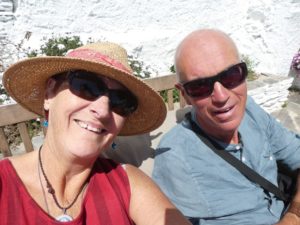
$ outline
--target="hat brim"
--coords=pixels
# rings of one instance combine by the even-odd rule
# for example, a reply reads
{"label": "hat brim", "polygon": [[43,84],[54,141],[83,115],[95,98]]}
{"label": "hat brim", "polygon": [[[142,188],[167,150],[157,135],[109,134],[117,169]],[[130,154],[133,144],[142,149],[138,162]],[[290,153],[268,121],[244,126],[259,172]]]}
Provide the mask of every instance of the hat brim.
{"label": "hat brim", "polygon": [[123,136],[140,134],[149,132],[160,126],[166,117],[166,107],[160,95],[143,81],[131,74],[103,63],[76,58],[53,56],[51,57],[37,57],[23,60],[13,65],[4,72],[3,79],[3,84],[11,97],[17,102],[25,108],[39,115],[43,116],[44,112],[43,106],[45,94],[46,82],[53,75],[70,70],[85,70],[103,75],[119,82],[129,89],[138,99],[138,107],[136,111],[127,117],[126,121],[119,135]]}

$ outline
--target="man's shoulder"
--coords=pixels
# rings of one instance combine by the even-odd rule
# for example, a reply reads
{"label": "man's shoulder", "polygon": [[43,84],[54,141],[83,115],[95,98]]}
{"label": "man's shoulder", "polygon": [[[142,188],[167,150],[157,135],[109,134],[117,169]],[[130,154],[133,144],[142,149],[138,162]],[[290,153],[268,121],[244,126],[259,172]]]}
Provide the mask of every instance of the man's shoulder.
{"label": "man's shoulder", "polygon": [[175,141],[175,140],[179,140],[186,136],[187,135],[191,132],[192,132],[188,123],[186,120],[184,120],[178,123],[174,126],[168,131],[164,134],[161,140],[161,141],[171,139]]}
{"label": "man's shoulder", "polygon": [[247,96],[246,108],[246,112],[248,112],[249,114],[249,112],[257,114],[257,113],[267,115],[268,113],[254,100],[251,96]]}
{"label": "man's shoulder", "polygon": [[255,120],[260,123],[265,121],[271,116],[258,104],[257,104],[251,96],[248,96],[246,106],[245,114],[250,117],[250,118]]}

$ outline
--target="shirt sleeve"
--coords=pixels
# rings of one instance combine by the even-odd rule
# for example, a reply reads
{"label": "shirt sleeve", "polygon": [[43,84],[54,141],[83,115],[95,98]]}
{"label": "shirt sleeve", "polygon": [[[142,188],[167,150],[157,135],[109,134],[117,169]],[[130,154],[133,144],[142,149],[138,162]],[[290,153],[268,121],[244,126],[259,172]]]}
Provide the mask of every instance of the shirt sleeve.
{"label": "shirt sleeve", "polygon": [[254,101],[251,97],[248,97],[248,101],[247,108],[249,108],[255,118],[256,118],[257,122],[266,133],[268,143],[272,152],[276,159],[281,161],[285,164],[291,169],[294,170],[300,168],[300,138],[299,134],[294,133],[286,128],[272,116],[266,112],[258,105]]}
{"label": "shirt sleeve", "polygon": [[285,128],[278,122],[272,117],[270,117],[270,120],[268,128],[268,136],[271,144],[271,148],[276,158],[276,159],[281,161],[289,167],[290,169],[295,170],[299,168],[300,168],[300,136],[297,134],[292,132]]}
{"label": "shirt sleeve", "polygon": [[184,153],[184,149],[189,148],[186,146],[182,146],[185,144],[181,140],[185,140],[181,136],[180,141],[177,135],[172,132],[163,137],[156,151],[155,156],[154,167],[152,175],[153,180],[159,185],[162,190],[167,196],[184,215],[190,217],[198,217],[202,214],[207,214],[207,209],[201,198],[195,197],[199,195],[196,185],[195,181],[190,174],[189,165]]}

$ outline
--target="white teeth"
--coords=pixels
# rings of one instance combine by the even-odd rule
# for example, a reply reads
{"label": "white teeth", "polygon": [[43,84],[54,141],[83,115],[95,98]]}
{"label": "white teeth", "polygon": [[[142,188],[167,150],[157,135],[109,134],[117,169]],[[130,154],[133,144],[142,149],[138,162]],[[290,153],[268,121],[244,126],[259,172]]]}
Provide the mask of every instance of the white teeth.
{"label": "white teeth", "polygon": [[92,131],[96,132],[100,132],[100,129],[91,127],[90,127],[88,124],[86,129]]}
{"label": "white teeth", "polygon": [[89,125],[81,121],[77,121],[77,122],[81,128],[83,128],[93,132],[100,133],[101,131],[101,129],[92,127]]}

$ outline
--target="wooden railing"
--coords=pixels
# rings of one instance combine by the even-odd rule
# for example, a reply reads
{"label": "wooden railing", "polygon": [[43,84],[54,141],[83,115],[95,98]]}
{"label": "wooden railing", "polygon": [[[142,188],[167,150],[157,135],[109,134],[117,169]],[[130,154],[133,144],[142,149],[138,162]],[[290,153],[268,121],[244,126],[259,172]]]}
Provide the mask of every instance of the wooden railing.
{"label": "wooden railing", "polygon": [[[155,90],[159,92],[164,91],[164,90],[167,91],[167,100],[168,110],[172,110],[174,109],[174,105],[173,92],[176,82],[176,78],[175,74],[171,74],[171,75],[164,76],[153,78],[149,78],[144,80],[145,82]],[[186,104],[184,99],[180,94],[179,98],[180,106],[181,108],[185,106],[185,104]]]}
{"label": "wooden railing", "polygon": [[[33,147],[26,122],[30,121],[30,120],[39,118],[39,116],[33,113],[28,111],[18,104],[11,104],[9,105],[1,105],[0,108],[0,153],[2,153],[2,157],[12,156],[12,152],[11,150],[4,131],[5,126],[14,124],[17,125],[18,130],[20,134],[21,139],[24,144],[25,150],[27,152],[33,151]],[[174,74],[169,75],[155,78],[150,78],[143,80],[155,90],[159,92],[162,91],[167,91],[167,106],[168,110],[173,110],[174,108],[173,90],[176,82],[176,78]],[[182,97],[180,95],[180,107],[184,107],[185,103]],[[44,118],[40,118],[41,122]]]}
{"label": "wooden railing", "polygon": [[[5,126],[12,125],[16,125],[25,148],[26,152],[29,152],[33,150],[33,147],[26,122],[30,121],[31,120],[39,118],[39,116],[31,112],[30,112],[18,104],[10,104],[8,105],[1,105],[0,108],[0,149],[3,157],[11,156],[12,154],[7,138],[4,131]],[[43,121],[43,118],[40,118],[41,122]]]}

